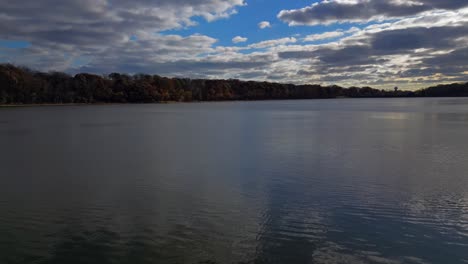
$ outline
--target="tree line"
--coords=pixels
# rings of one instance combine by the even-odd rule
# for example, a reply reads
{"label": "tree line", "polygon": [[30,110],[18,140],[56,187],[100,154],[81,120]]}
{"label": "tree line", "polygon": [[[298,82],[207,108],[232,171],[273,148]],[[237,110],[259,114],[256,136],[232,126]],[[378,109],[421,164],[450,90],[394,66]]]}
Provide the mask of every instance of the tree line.
{"label": "tree line", "polygon": [[377,97],[425,97],[468,96],[468,83],[460,84],[441,85],[416,91],[396,91],[380,90],[367,87],[355,87],[345,88],[338,86],[304,85],[298,85],[266,82],[242,81],[236,79],[222,80],[191,79],[183,78],[167,78],[156,75],[140,74],[133,75],[114,73],[105,76],[83,73],[72,76],[61,72],[53,72],[47,73],[34,71],[23,67],[19,67],[9,64],[1,64],[0,69],[0,104],[56,104],[79,103],[149,103],[175,101],[180,102],[203,101],[254,100],[293,99],[311,99],[349,97],[354,98]]}

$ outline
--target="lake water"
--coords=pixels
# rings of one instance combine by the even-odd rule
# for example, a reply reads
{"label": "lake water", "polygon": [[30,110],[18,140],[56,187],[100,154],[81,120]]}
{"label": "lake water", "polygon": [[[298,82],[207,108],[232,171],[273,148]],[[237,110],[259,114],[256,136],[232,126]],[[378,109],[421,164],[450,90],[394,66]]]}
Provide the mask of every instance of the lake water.
{"label": "lake water", "polygon": [[468,99],[355,99],[171,104],[4,108],[0,110],[0,264],[35,263],[39,264],[110,263],[368,263],[468,263]]}

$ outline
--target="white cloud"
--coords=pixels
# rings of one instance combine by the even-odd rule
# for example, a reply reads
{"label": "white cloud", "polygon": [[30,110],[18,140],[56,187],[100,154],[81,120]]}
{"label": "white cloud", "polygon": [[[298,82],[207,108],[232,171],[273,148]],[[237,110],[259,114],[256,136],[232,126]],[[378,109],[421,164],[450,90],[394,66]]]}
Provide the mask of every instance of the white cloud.
{"label": "white cloud", "polygon": [[32,43],[36,46],[48,47],[52,46],[71,49],[76,52],[90,51],[96,49],[104,49],[113,44],[127,42],[132,35],[145,33],[150,34],[167,30],[180,28],[196,24],[191,18],[198,16],[202,17],[209,21],[223,18],[236,13],[236,8],[245,4],[243,0],[160,0],[156,1],[142,0],[69,0],[65,1],[51,0],[21,1],[0,0],[0,38],[27,41]]}
{"label": "white cloud", "polygon": [[346,31],[340,30],[335,31],[327,32],[316,34],[309,35],[305,37],[303,41],[306,42],[313,42],[317,41],[322,40],[337,38],[343,36],[347,34],[359,32],[359,28],[355,27],[352,27],[352,28]]}
{"label": "white cloud", "polygon": [[401,18],[416,15],[424,12],[436,10],[456,10],[464,7],[468,7],[468,1],[464,0],[425,0],[409,1],[395,0],[391,1],[375,0],[324,0],[306,7],[298,9],[286,10],[281,10],[277,17],[281,20],[292,26],[297,25],[314,25],[338,23],[353,22],[364,22],[374,20],[382,20],[394,18]]}
{"label": "white cloud", "polygon": [[[321,83],[325,84],[382,86],[388,83],[402,88],[435,82],[466,80],[468,72],[467,60],[468,44],[468,9],[432,10],[359,29],[341,30],[310,35],[305,37],[292,34],[286,37],[246,44],[247,37],[237,36],[232,41],[238,45],[219,46],[216,37],[198,34],[185,37],[158,33],[164,30],[185,27],[194,24],[192,16],[201,16],[207,20],[220,19],[235,13],[236,8],[244,4],[244,0],[158,0],[158,5],[149,0],[137,0],[133,1],[113,0],[110,6],[108,0],[75,0],[61,1],[55,0],[19,1],[0,0],[0,39],[16,39],[31,42],[31,47],[1,53],[0,59],[42,70],[86,71],[96,73],[124,72],[129,73],[144,73],[197,78],[236,78],[297,83]],[[363,0],[329,0],[320,2],[321,6],[329,2],[341,5],[355,5]],[[401,0],[388,1],[402,9],[410,5]],[[323,44],[303,43],[305,41],[330,40]],[[430,0],[440,6],[449,2]],[[72,65],[77,66],[76,60],[81,61],[79,69],[72,69]],[[429,0],[419,1],[428,4]],[[52,3],[57,8],[51,9]]]}
{"label": "white cloud", "polygon": [[259,23],[258,26],[260,29],[270,28],[271,26],[270,22],[266,21],[263,21]]}
{"label": "white cloud", "polygon": [[244,37],[238,36],[237,36],[233,38],[232,41],[234,43],[240,43],[245,42],[249,39]]}
{"label": "white cloud", "polygon": [[248,48],[253,48],[258,49],[276,46],[281,45],[283,45],[291,43],[295,43],[297,40],[296,38],[292,37],[289,37],[285,38],[270,40],[263,41],[249,45]]}
{"label": "white cloud", "polygon": [[344,35],[345,33],[342,31],[335,31],[331,32],[327,32],[318,34],[314,34],[306,36],[304,39],[305,42],[313,42],[315,41],[329,39],[339,37]]}

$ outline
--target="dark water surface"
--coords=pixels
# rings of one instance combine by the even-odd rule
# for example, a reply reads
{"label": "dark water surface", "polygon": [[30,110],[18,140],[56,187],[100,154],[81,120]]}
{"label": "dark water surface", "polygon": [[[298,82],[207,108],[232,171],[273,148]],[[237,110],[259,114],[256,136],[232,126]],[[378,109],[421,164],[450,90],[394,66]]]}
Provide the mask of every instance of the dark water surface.
{"label": "dark water surface", "polygon": [[468,263],[468,99],[365,99],[177,104],[161,105],[130,105],[12,108],[0,109],[0,264],[33,263],[43,264],[106,263],[428,263]]}

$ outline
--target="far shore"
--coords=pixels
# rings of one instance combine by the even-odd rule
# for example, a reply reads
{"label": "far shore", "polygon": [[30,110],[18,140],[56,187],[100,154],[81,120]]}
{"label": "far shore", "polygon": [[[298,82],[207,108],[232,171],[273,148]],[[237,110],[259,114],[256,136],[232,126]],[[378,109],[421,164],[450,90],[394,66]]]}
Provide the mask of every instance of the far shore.
{"label": "far shore", "polygon": [[108,103],[104,102],[88,103],[51,103],[29,104],[0,104],[0,108],[6,108],[29,107],[47,107],[54,106],[58,107],[75,106],[98,106],[121,105],[151,105],[166,104],[199,103],[208,103],[231,102],[253,102],[276,101],[283,101],[318,100],[343,99],[390,99],[415,98],[413,99],[422,98],[468,98],[468,96],[465,97],[461,96],[456,96],[424,97],[420,96],[404,97],[360,97],[356,98],[352,97],[344,97],[340,96],[335,98],[322,98],[300,99],[274,99],[252,100],[223,100],[201,101],[172,101],[150,102],[145,103],[143,102],[132,102],[114,103],[116,102]]}
{"label": "far shore", "polygon": [[57,104],[51,103],[29,104],[0,104],[0,108],[7,108],[26,107],[39,107],[60,106],[84,106],[115,105],[126,105],[155,104],[163,104],[184,103],[197,103],[196,101],[190,102],[165,101],[163,102],[139,103],[107,103],[103,102],[91,103],[55,103]]}
{"label": "far shore", "polygon": [[389,98],[436,97],[468,97],[468,82],[462,83],[443,84],[418,90],[402,90],[397,87],[390,89],[378,89],[367,86],[361,87],[343,87],[335,85],[278,83],[232,79],[204,79],[170,78],[153,75],[138,74],[132,75],[114,73],[110,75],[98,75],[86,73],[71,75],[56,72],[52,73],[37,72],[9,64],[0,64],[0,105],[9,107],[83,105],[119,104],[126,103],[135,104],[189,102],[218,102],[288,100],[326,99],[351,98]]}

